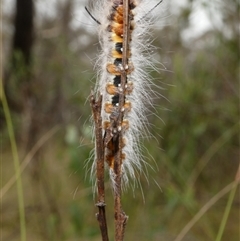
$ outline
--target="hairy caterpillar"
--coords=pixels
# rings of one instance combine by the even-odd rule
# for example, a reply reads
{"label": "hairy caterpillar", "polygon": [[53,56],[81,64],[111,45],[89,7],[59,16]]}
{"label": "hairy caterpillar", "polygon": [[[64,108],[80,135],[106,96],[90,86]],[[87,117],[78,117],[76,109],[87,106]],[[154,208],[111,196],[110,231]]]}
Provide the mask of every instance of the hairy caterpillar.
{"label": "hairy caterpillar", "polygon": [[[122,186],[125,187],[129,184],[129,179],[135,180],[138,173],[142,171],[142,166],[143,160],[139,144],[140,138],[147,131],[147,122],[146,113],[153,97],[155,94],[150,87],[151,83],[147,71],[149,67],[154,67],[151,57],[151,40],[149,36],[149,29],[153,23],[154,19],[150,12],[163,1],[152,1],[151,5],[148,0],[129,0],[127,16],[129,26],[124,31],[124,10],[123,0],[98,0],[91,3],[91,15],[98,25],[99,40],[102,48],[97,64],[98,70],[97,84],[95,90],[95,94],[102,96],[102,106],[101,110],[102,126],[102,134],[104,141],[104,154],[105,164],[109,169],[110,178],[115,189],[115,180],[116,174],[114,169],[115,165],[115,139],[120,136],[118,143],[122,148],[121,155],[121,170]],[[96,166],[95,162],[92,168],[92,172],[95,172]]]}

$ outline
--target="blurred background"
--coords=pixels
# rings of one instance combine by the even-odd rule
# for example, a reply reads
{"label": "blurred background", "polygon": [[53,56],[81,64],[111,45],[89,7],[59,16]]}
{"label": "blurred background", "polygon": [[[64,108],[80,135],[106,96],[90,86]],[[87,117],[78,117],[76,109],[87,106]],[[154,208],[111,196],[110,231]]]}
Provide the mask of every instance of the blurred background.
{"label": "blurred background", "polygon": [[[144,139],[143,152],[145,159],[152,167],[147,169],[148,182],[143,174],[140,179],[141,185],[134,190],[129,189],[123,196],[123,209],[129,217],[124,240],[155,241],[174,241],[239,240],[239,190],[230,184],[236,179],[239,162],[239,0],[226,1],[188,0],[182,1],[170,0],[164,2],[154,11],[160,16],[152,34],[156,48],[153,54],[158,63],[155,70],[151,71],[156,90],[163,97],[154,99],[155,108],[149,117],[151,137]],[[93,145],[91,130],[91,112],[88,99],[91,89],[95,84],[96,75],[94,64],[100,47],[96,31],[97,25],[84,10],[86,2],[82,0],[3,0],[1,4],[2,22],[1,34],[2,48],[1,60],[3,85],[11,116],[10,120],[1,104],[0,111],[1,145],[1,241],[30,240],[37,241],[74,240],[88,241],[101,240],[98,224],[95,218],[96,209],[92,186],[89,175]],[[107,214],[110,239],[113,240],[114,231],[112,190],[106,179],[107,188],[106,192]],[[11,149],[8,125],[12,122],[18,151]],[[15,177],[18,170],[21,174],[21,182],[16,182]],[[18,168],[17,156],[20,163]]]}

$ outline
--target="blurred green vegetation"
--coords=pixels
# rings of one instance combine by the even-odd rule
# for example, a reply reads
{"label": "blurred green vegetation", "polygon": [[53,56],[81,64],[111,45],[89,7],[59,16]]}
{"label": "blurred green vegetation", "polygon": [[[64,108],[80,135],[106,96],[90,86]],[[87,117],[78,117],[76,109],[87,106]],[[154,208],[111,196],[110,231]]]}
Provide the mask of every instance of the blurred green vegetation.
{"label": "blurred green vegetation", "polygon": [[[228,3],[215,3],[224,26],[210,30],[199,37],[186,42],[182,40],[181,33],[188,27],[193,3],[203,3],[207,11],[209,7],[205,1],[189,1],[185,8],[180,9],[178,14],[169,17],[171,23],[154,32],[155,38],[154,45],[160,48],[156,54],[169,71],[151,72],[155,83],[163,89],[156,89],[164,98],[154,99],[155,108],[153,115],[149,115],[150,131],[154,135],[144,140],[143,155],[153,168],[147,168],[148,182],[143,174],[140,179],[141,187],[125,192],[123,196],[123,209],[129,217],[124,240],[174,241],[178,235],[210,199],[235,179],[239,164],[239,34],[237,29],[239,4],[236,0]],[[18,112],[10,105],[15,134],[17,140],[20,159],[24,165],[27,156],[43,136],[47,137],[45,142],[39,147],[22,173],[23,189],[27,230],[27,240],[39,241],[82,240],[100,240],[100,233],[95,214],[97,212],[90,175],[92,140],[90,110],[88,98],[95,81],[93,66],[97,48],[97,37],[86,31],[84,26],[77,30],[71,29],[67,23],[63,21],[67,10],[71,13],[73,2],[67,0],[63,5],[59,4],[58,18],[45,18],[35,29],[36,34],[31,65],[31,78],[27,85],[32,94],[26,100],[22,84],[17,81],[24,70],[20,60],[17,73],[10,73],[8,80],[9,98],[16,96],[17,101],[24,107]],[[20,240],[19,216],[17,202],[17,188],[15,184],[5,189],[14,174],[13,160],[5,122],[1,118],[2,147],[1,172],[1,188],[6,190],[1,200],[1,241]],[[182,240],[196,241],[215,240],[222,220],[229,192],[214,204],[193,226]],[[229,216],[225,226],[222,241],[228,240],[239,241],[239,188],[233,200]],[[110,238],[113,241],[113,207],[112,192],[107,182],[106,204]],[[58,127],[54,134],[49,134],[50,129]],[[82,43],[80,37],[87,39],[88,43]],[[5,23],[10,25],[9,17]],[[9,69],[9,62],[4,68]],[[168,8],[169,16],[172,10]]]}

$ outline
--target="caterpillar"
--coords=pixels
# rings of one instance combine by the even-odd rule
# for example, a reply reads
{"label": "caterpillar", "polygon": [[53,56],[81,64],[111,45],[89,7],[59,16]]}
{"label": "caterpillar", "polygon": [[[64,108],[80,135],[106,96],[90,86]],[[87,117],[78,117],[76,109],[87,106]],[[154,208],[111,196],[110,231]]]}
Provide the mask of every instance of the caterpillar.
{"label": "caterpillar", "polygon": [[[130,179],[135,180],[138,175],[142,170],[142,166],[144,162],[141,152],[140,138],[147,132],[147,112],[155,94],[151,89],[151,79],[148,75],[148,67],[154,67],[151,57],[151,39],[149,35],[149,29],[153,23],[154,18],[151,14],[152,10],[163,1],[159,1],[150,7],[148,0],[129,0],[127,15],[124,15],[124,10],[123,0],[107,0],[101,1],[99,0],[92,3],[90,16],[94,19],[98,26],[99,41],[101,46],[101,52],[96,64],[98,72],[97,75],[97,83],[95,89],[95,95],[100,95],[102,99],[101,117],[102,119],[102,134],[104,141],[105,165],[109,170],[109,175],[114,188],[115,184],[115,173],[114,169],[115,161],[115,136],[120,135],[119,143],[122,148],[121,157],[121,170],[122,184],[123,188],[127,188]],[[97,167],[95,162],[92,167],[92,173]],[[129,25],[124,31],[124,23]],[[124,17],[129,19],[124,21]]]}

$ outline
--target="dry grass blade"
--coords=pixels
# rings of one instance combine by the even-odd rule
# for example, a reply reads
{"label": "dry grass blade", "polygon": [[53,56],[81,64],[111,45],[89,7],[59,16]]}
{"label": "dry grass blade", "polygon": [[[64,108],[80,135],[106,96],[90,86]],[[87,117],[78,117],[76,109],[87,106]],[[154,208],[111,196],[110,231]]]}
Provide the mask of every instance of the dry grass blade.
{"label": "dry grass blade", "polygon": [[199,160],[197,164],[188,181],[190,189],[192,187],[193,187],[197,179],[202,171],[206,166],[213,156],[215,154],[216,154],[219,149],[234,135],[238,133],[239,125],[239,123],[237,123],[234,125],[229,129],[224,132],[210,147]]}
{"label": "dry grass blade", "polygon": [[237,175],[235,181],[229,184],[225,187],[207,202],[199,211],[193,218],[193,219],[189,221],[179,234],[174,241],[181,241],[190,230],[196,223],[211,207],[220,199],[234,188],[240,183],[240,169],[238,169]]}
{"label": "dry grass blade", "polygon": [[22,173],[33,158],[36,153],[46,142],[49,139],[59,130],[59,126],[55,126],[40,138],[38,141],[28,153],[24,159],[20,166],[20,171],[18,174],[18,176],[14,175],[5,185],[0,191],[0,200],[1,200],[8,190],[13,186],[17,179],[19,175],[23,174]]}

